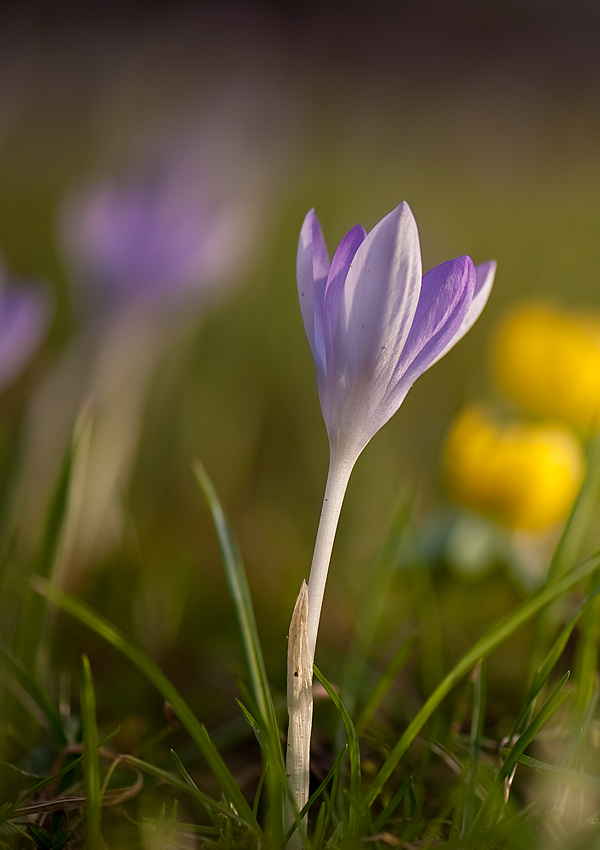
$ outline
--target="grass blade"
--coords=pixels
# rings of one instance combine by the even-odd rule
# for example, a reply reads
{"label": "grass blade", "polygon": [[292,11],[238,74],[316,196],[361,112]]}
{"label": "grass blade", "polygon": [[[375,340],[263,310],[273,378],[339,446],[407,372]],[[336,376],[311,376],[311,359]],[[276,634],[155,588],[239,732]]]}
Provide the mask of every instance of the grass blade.
{"label": "grass blade", "polygon": [[[197,788],[195,784],[179,777],[152,764],[131,755],[124,755],[122,760],[137,768],[141,771],[160,780],[166,784],[195,798],[208,810],[218,813],[228,819],[232,819],[241,825],[248,822],[234,812],[227,803],[217,801]],[[176,764],[181,764],[180,759],[175,759]]]}
{"label": "grass blade", "polygon": [[[588,713],[588,709],[595,697],[596,683],[596,673],[598,666],[598,642],[600,631],[600,613],[598,605],[598,599],[592,599],[588,597],[580,631],[576,654],[575,673],[575,680],[577,684],[577,714],[580,721]],[[591,577],[590,582],[592,587],[600,581],[600,574],[597,570]]]}
{"label": "grass blade", "polygon": [[329,848],[335,848],[339,847],[338,842],[342,834],[343,828],[343,823],[340,821],[337,825],[328,841],[325,846],[326,850]]}
{"label": "grass blade", "polygon": [[462,820],[461,836],[469,832],[474,818],[478,777],[479,758],[481,749],[481,743],[485,713],[486,688],[485,671],[485,666],[482,662],[474,671],[473,680],[473,688],[474,692],[470,736],[469,742],[470,746],[467,783]]}
{"label": "grass blade", "polygon": [[[240,552],[211,480],[200,462],[195,462],[194,469],[197,479],[212,515],[220,546],[228,585],[234,604],[244,647],[253,696],[262,721],[272,740],[279,742],[279,734],[274,707],[263,658],[251,596]],[[283,755],[278,742],[277,748],[283,768]]]}
{"label": "grass blade", "polygon": [[101,794],[100,769],[98,751],[98,734],[96,720],[96,702],[90,664],[87,655],[82,656],[82,672],[80,690],[81,713],[82,719],[84,767],[84,782],[86,798],[86,844],[89,850],[100,850],[102,841],[100,831]]}
{"label": "grass blade", "polygon": [[[583,773],[579,770],[575,770],[549,764],[529,756],[521,755],[518,759],[518,763],[536,770],[552,775],[566,783],[569,787],[582,788],[597,795],[600,793],[600,777]],[[502,751],[502,755],[507,755],[507,752]]]}
{"label": "grass blade", "polygon": [[325,689],[340,715],[345,728],[348,742],[350,761],[350,833],[355,834],[361,814],[361,764],[359,742],[355,727],[344,705],[331,685],[314,664],[314,672],[315,676]]}
{"label": "grass blade", "polygon": [[257,816],[259,806],[263,787],[266,777],[268,769],[268,765],[264,767],[259,778],[256,789],[252,809],[253,813]]}
{"label": "grass blade", "polygon": [[34,701],[41,710],[46,718],[49,730],[59,749],[68,742],[60,714],[43,688],[39,685],[23,662],[12,653],[10,649],[0,642],[0,653],[8,671],[23,689]]}
{"label": "grass blade", "polygon": [[[600,432],[590,444],[587,461],[586,475],[578,495],[574,503],[551,560],[545,584],[549,584],[554,580],[568,572],[577,560],[585,536],[597,507],[600,491]],[[533,670],[537,667],[553,629],[550,613],[546,611],[540,617],[535,627],[531,657]]]}
{"label": "grass blade", "polygon": [[278,725],[262,652],[251,595],[240,551],[211,480],[200,462],[196,460],[194,467],[197,480],[210,510],[220,546],[228,586],[234,605],[243,644],[253,698],[257,709],[259,722],[263,729],[258,739],[266,756],[265,761],[274,768],[267,774],[266,782],[271,804],[272,827],[276,844],[283,839],[283,809],[286,775]]}
{"label": "grass blade", "polygon": [[[71,477],[73,468],[75,449],[75,436],[66,449],[50,504],[43,534],[38,550],[34,557],[32,574],[50,579],[54,573],[67,517]],[[19,646],[19,654],[27,668],[34,672],[38,669],[40,648],[46,625],[46,604],[44,599],[39,596],[28,594],[25,599],[24,610],[22,616],[22,629]]]}
{"label": "grass blade", "polygon": [[301,811],[299,815],[303,816],[308,812],[312,806],[321,795],[334,777],[339,775],[340,767],[348,749],[348,744],[345,744],[343,748],[338,754],[332,766],[327,774],[318,787],[313,793],[306,804]]}
{"label": "grass blade", "polygon": [[600,590],[600,585],[582,601],[553,644],[548,654],[534,675],[522,707],[515,720],[509,737],[509,741],[513,740],[521,728],[531,717],[535,700],[551,673],[563,652],[575,626],[587,606]]}
{"label": "grass blade", "polygon": [[546,606],[560,597],[582,580],[588,577],[600,565],[600,555],[589,558],[568,574],[543,587],[532,597],[522,603],[493,627],[468,650],[435,689],[405,731],[377,775],[366,795],[366,804],[371,806],[387,781],[401,758],[421,729],[445,697],[461,679],[471,671],[479,661],[487,656]]}
{"label": "grass blade", "polygon": [[[285,846],[296,829],[298,824],[324,792],[328,784],[335,778],[339,777],[340,767],[348,749],[348,745],[346,743],[343,748],[338,754],[331,768],[316,790],[315,790],[299,813],[297,821],[289,830],[284,837],[283,844]],[[325,813],[325,809],[321,808],[318,816],[321,817],[321,811]],[[316,837],[312,843],[317,846]]]}
{"label": "grass blade", "polygon": [[264,740],[263,731],[252,715],[240,700],[236,698],[236,701],[246,720],[252,729],[257,740],[260,746],[264,749]]}
{"label": "grass blade", "polygon": [[357,733],[360,736],[372,718],[392,684],[396,676],[412,654],[417,644],[417,635],[411,635],[403,643],[391,659],[362,709],[355,724]]}
{"label": "grass blade", "polygon": [[327,826],[327,805],[323,802],[319,810],[313,836],[313,846],[314,850],[321,850]]}
{"label": "grass blade", "polygon": [[547,583],[568,571],[578,558],[582,542],[596,508],[600,491],[600,433],[592,441],[589,451],[586,476],[563,530],[549,567]]}
{"label": "grass blade", "polygon": [[376,834],[381,831],[398,806],[402,801],[407,792],[410,790],[413,784],[413,777],[409,776],[404,781],[376,820],[373,825],[373,830]]}
{"label": "grass blade", "polygon": [[192,778],[189,774],[179,757],[172,748],[170,751],[172,757],[175,764],[188,786],[192,788],[197,792],[199,790],[196,784]]}
{"label": "grass blade", "polygon": [[260,833],[263,833],[249,806],[234,780],[228,768],[213,744],[204,725],[199,722],[186,702],[174,686],[156,664],[144,651],[133,644],[120,630],[85,603],[74,596],[38,576],[34,576],[31,581],[32,587],[41,595],[75,617],[102,637],[132,662],[154,685],[171,706],[182,724],[196,744],[219,782],[224,794],[243,820]]}
{"label": "grass blade", "polygon": [[364,692],[364,677],[368,658],[373,644],[378,620],[381,613],[383,602],[388,593],[393,574],[398,568],[399,552],[414,503],[414,495],[403,494],[396,503],[391,522],[382,547],[361,592],[361,599],[357,609],[352,642],[342,669],[340,685],[344,703],[350,715],[354,715],[360,692]]}
{"label": "grass blade", "polygon": [[501,790],[507,777],[509,777],[525,750],[532,742],[541,729],[564,700],[568,697],[568,693],[562,691],[570,675],[568,671],[557,684],[536,716],[511,748],[502,766],[498,772],[473,824],[473,828],[480,827],[485,816],[495,801],[496,797]]}
{"label": "grass blade", "polygon": [[[331,814],[331,801],[335,798],[340,775],[340,768],[349,746],[345,743],[343,748],[338,754],[330,770],[299,813],[296,822],[289,830],[286,834],[283,840],[284,847],[296,829],[298,825],[314,804],[324,792],[328,784],[332,781],[332,788],[330,798],[329,805],[323,803],[319,810],[318,823],[321,823],[324,836]],[[315,835],[313,838],[313,847],[319,847],[319,842],[317,839],[319,829],[315,829]]]}
{"label": "grass blade", "polygon": [[[83,761],[83,756],[79,756],[54,774],[45,778],[19,796],[15,802],[0,809],[0,826],[8,820],[31,798],[37,795],[49,785],[79,766]],[[102,748],[106,744],[119,733],[121,727],[119,727],[97,744],[98,748]]]}

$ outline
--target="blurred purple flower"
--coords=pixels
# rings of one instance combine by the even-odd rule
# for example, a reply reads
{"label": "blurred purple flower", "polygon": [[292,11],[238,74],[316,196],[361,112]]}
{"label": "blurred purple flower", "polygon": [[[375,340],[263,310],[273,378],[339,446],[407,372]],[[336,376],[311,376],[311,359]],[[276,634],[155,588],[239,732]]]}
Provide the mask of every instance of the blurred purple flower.
{"label": "blurred purple flower", "polygon": [[168,165],[150,174],[136,173],[123,180],[105,181],[70,194],[64,203],[60,219],[60,233],[65,254],[77,278],[93,285],[98,296],[109,306],[119,307],[139,302],[164,306],[196,298],[234,271],[241,253],[246,247],[247,211],[242,205],[217,197],[211,192],[206,192],[195,174]]}
{"label": "blurred purple flower", "polygon": [[483,309],[492,286],[495,269],[493,261],[476,268],[468,256],[444,262],[422,276],[420,248],[416,223],[408,205],[404,201],[368,234],[358,225],[343,238],[330,265],[322,230],[314,211],[308,212],[301,231],[297,263],[298,288],[304,324],[316,367],[320,401],[330,443],[333,463],[339,462],[352,465],[366,444],[398,409],[415,380],[441,357],[468,331]]}
{"label": "blurred purple flower", "polygon": [[38,347],[47,328],[51,313],[49,299],[45,292],[34,288],[21,286],[5,289],[7,275],[3,266],[0,262],[0,390],[4,389],[23,369]]}

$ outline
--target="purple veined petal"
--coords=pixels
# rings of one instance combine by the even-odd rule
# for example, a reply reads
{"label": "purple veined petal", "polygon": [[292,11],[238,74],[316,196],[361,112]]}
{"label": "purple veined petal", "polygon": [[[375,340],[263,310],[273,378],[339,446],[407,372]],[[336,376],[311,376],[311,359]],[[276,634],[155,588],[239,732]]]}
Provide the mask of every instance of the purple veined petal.
{"label": "purple veined petal", "polygon": [[38,346],[48,325],[51,313],[50,301],[46,294],[38,290],[21,287],[6,290],[0,294],[0,390],[5,388],[25,366]]}
{"label": "purple veined petal", "polygon": [[[421,284],[421,259],[417,225],[408,204],[402,202],[399,206],[378,223],[361,244],[350,267],[341,299],[337,331],[334,344],[337,380],[349,390],[364,392],[373,400],[382,398],[409,333],[417,306]],[[359,406],[357,398],[354,406]]]}
{"label": "purple veined petal", "polygon": [[431,365],[437,362],[448,353],[460,339],[462,339],[475,323],[482,312],[488,300],[493,285],[497,264],[496,260],[491,260],[475,267],[476,275],[475,294],[465,317],[458,331],[446,346],[436,358]]}
{"label": "purple veined petal", "polygon": [[323,311],[326,361],[326,379],[319,388],[322,407],[326,420],[329,416],[324,412],[329,409],[333,400],[330,395],[335,393],[336,378],[335,373],[335,340],[338,329],[338,319],[341,300],[348,273],[357,252],[367,235],[362,225],[355,225],[344,238],[337,249],[331,264],[324,295],[324,304]]}
{"label": "purple veined petal", "polygon": [[423,278],[420,296],[411,329],[402,353],[384,396],[371,418],[369,439],[387,422],[399,408],[415,380],[435,362],[439,354],[453,338],[462,324],[472,300],[475,287],[476,273],[471,259],[465,256],[442,264],[429,271]]}
{"label": "purple veined petal", "polygon": [[361,225],[356,225],[346,235],[339,244],[332,261],[327,280],[324,297],[324,311],[326,336],[332,339],[337,332],[339,309],[344,288],[348,274],[360,246],[368,235]]}
{"label": "purple veined petal", "polygon": [[318,372],[325,372],[325,352],[322,315],[324,292],[330,265],[328,253],[320,224],[313,208],[306,215],[301,230],[297,256],[297,271],[298,293],[305,330]]}
{"label": "purple veined petal", "polygon": [[403,352],[396,375],[412,383],[438,359],[439,354],[452,344],[466,317],[474,296],[476,281],[476,272],[470,257],[465,256],[442,263],[424,275],[420,297],[412,327]]}

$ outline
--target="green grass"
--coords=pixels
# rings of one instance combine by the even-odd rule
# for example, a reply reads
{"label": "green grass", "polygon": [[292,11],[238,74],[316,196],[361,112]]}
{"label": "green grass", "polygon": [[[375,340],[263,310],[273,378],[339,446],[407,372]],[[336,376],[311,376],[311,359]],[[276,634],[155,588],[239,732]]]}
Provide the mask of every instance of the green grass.
{"label": "green grass", "polygon": [[[490,744],[486,737],[486,659],[556,601],[564,600],[586,581],[597,577],[600,556],[593,556],[554,577],[490,628],[447,672],[395,742],[377,727],[377,719],[393,680],[413,652],[416,639],[412,636],[398,649],[354,720],[333,686],[316,667],[314,676],[323,686],[344,727],[347,741],[340,749],[331,769],[305,808],[309,815],[308,847],[353,847],[367,839],[383,847],[391,834],[404,841],[445,836],[451,847],[488,846],[517,847],[520,833],[534,840],[537,811],[534,803],[520,811],[507,792],[514,781],[515,771],[524,765],[540,775],[560,777],[565,789],[595,786],[600,780],[570,768],[568,751],[574,747],[565,731],[567,717],[577,713],[581,699],[568,684],[569,671],[553,682],[553,674],[580,619],[593,606],[599,588],[595,584],[548,649],[527,690],[496,770],[490,770]],[[124,753],[119,759],[201,806],[209,822],[198,822],[198,834],[232,847],[265,842],[274,848],[284,846],[280,815],[287,790],[282,758],[282,717],[278,718],[266,672],[247,582],[238,547],[207,474],[198,467],[201,484],[208,501],[222,549],[230,592],[240,629],[252,707],[250,711],[240,704],[262,752],[263,769],[252,806],[238,788],[236,780],[182,694],[139,646],[87,604],[38,575],[31,579],[34,590],[103,638],[140,671],[164,697],[210,769],[222,793],[222,802],[204,792],[176,751],[171,751],[177,773]],[[470,732],[447,734],[439,722],[430,727],[445,738],[437,742],[425,733],[420,746],[445,755],[456,767],[456,779],[441,820],[429,815],[431,786],[436,773],[432,759],[415,760],[414,744],[442,703],[451,699],[462,679],[471,673],[472,686]],[[100,847],[100,763],[97,756],[96,706],[89,661],[84,657],[81,699],[84,756],[83,787],[87,800],[86,817],[89,847]],[[564,744],[564,755],[553,767],[526,753],[548,730]],[[48,697],[36,690],[9,653],[5,654],[13,674],[21,677],[37,703],[45,710],[49,727],[59,724]],[[166,819],[164,808],[152,824],[167,824],[176,832],[176,819]],[[19,809],[15,804],[7,811],[6,823],[15,822]],[[519,828],[507,838],[503,825],[513,819]],[[590,643],[589,627],[580,633],[579,642]],[[579,685],[590,690],[586,679]]]}

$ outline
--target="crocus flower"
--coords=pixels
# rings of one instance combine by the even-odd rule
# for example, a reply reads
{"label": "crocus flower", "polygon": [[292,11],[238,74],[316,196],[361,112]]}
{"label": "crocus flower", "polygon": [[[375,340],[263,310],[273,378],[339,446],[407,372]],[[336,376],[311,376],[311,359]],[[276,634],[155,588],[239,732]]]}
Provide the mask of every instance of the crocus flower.
{"label": "crocus flower", "polygon": [[299,294],[304,324],[316,366],[320,401],[332,452],[352,464],[371,438],[398,409],[415,380],[441,357],[468,331],[484,307],[492,285],[496,263],[490,262],[476,268],[468,256],[443,263],[422,276],[420,249],[416,223],[408,205],[404,202],[382,220],[368,235],[360,225],[352,229],[340,244],[330,265],[324,238],[315,211],[308,212],[301,231],[297,266]]}
{"label": "crocus flower", "polygon": [[314,211],[308,212],[301,230],[297,263],[298,290],[305,329],[316,366],[320,403],[330,443],[330,470],[309,585],[309,645],[314,652],[325,579],[341,503],[352,467],[365,445],[398,409],[415,380],[439,359],[469,330],[483,309],[492,287],[496,264],[493,260],[475,268],[469,256],[447,261],[423,275],[417,226],[408,204],[403,202],[368,233],[358,225],[345,236],[330,263],[322,231]]}
{"label": "crocus flower", "polygon": [[[81,331],[40,401],[41,408],[52,404],[54,445],[64,443],[83,393],[94,399],[95,422],[87,458],[81,507],[73,539],[78,563],[95,558],[114,543],[114,532],[123,526],[122,493],[128,482],[143,421],[144,402],[150,379],[169,342],[230,288],[248,269],[257,246],[263,206],[259,192],[249,195],[241,179],[231,185],[230,174],[238,164],[228,163],[225,151],[208,159],[201,138],[196,152],[187,136],[178,143],[156,137],[129,168],[70,190],[60,206],[58,221],[59,240],[84,314]],[[35,440],[40,446],[47,446],[48,416],[40,412],[36,418],[45,429]],[[69,399],[56,409],[55,397]],[[55,447],[45,455],[59,454]]]}
{"label": "crocus flower", "polygon": [[[445,262],[423,276],[417,227],[410,208],[404,201],[368,233],[358,225],[343,238],[331,262],[315,211],[309,211],[302,226],[297,259],[298,290],[305,329],[316,366],[319,397],[330,445],[330,465],[309,580],[307,609],[304,601],[302,627],[290,629],[290,644],[297,633],[306,632],[304,651],[301,645],[289,648],[292,659],[304,652],[309,656],[294,664],[312,671],[323,594],[338,520],[350,473],[362,449],[398,409],[415,380],[439,359],[468,331],[483,309],[492,286],[496,263],[492,261],[476,268],[467,256]],[[286,768],[298,812],[307,802],[312,709],[306,694],[310,681],[296,694],[297,669],[288,669],[289,741]],[[287,805],[286,828],[294,824],[295,810]],[[294,848],[303,846],[300,837],[296,835]]]}
{"label": "crocus flower", "polygon": [[45,293],[37,288],[21,286],[12,286],[6,289],[7,273],[0,262],[0,390],[4,389],[23,369],[38,347],[47,328],[51,313],[49,299]]}
{"label": "crocus flower", "polygon": [[108,179],[71,192],[63,204],[59,223],[62,246],[75,278],[91,287],[96,294],[96,300],[117,308],[140,303],[164,307],[204,297],[216,284],[220,284],[237,269],[238,262],[248,244],[248,232],[255,226],[249,220],[247,204],[218,197],[202,186],[193,170],[167,165],[153,172],[135,171],[124,179]]}

